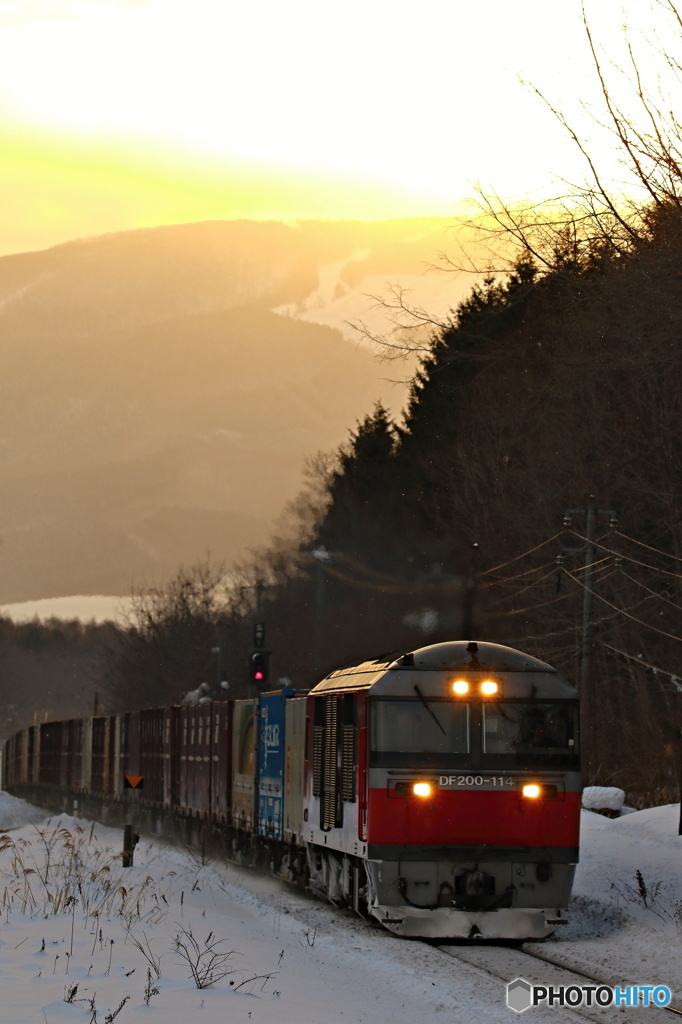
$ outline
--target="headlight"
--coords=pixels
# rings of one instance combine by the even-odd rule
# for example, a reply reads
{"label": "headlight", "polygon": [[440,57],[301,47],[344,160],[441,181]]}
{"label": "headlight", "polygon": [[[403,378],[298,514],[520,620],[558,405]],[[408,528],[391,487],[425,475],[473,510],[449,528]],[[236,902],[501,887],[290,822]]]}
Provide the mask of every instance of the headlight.
{"label": "headlight", "polygon": [[488,680],[481,683],[480,692],[485,695],[492,695],[498,693],[498,684],[494,681]]}
{"label": "headlight", "polygon": [[462,695],[468,693],[469,689],[469,685],[468,681],[464,680],[457,680],[452,683],[453,692],[457,694]]}
{"label": "headlight", "polygon": [[541,789],[540,785],[536,784],[527,784],[522,787],[522,796],[529,798],[538,798],[541,794]]}
{"label": "headlight", "polygon": [[418,782],[413,785],[413,791],[416,796],[425,797],[429,797],[432,792],[432,787],[430,783],[424,782]]}

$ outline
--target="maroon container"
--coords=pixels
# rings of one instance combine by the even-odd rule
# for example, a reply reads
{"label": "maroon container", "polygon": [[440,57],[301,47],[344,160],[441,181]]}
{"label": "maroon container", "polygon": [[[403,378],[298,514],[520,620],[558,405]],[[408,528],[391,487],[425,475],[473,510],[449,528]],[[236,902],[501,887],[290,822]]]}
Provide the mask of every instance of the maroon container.
{"label": "maroon container", "polygon": [[164,711],[161,707],[156,709],[146,709],[140,712],[140,769],[139,774],[143,777],[142,788],[140,794],[143,798],[162,803],[164,791]]}
{"label": "maroon container", "polygon": [[39,783],[44,785],[55,786],[60,785],[60,774],[63,722],[47,722],[40,725]]}
{"label": "maroon container", "polygon": [[95,793],[101,794],[105,793],[105,773],[107,757],[108,719],[104,717],[96,717],[91,720],[91,735],[90,790]]}
{"label": "maroon container", "polygon": [[211,815],[213,819],[222,822],[231,821],[232,757],[231,749],[232,737],[232,715],[233,703],[217,702],[211,705]]}
{"label": "maroon container", "polygon": [[180,722],[179,707],[175,706],[162,709],[162,720],[163,740],[162,744],[163,774],[163,791],[162,800],[165,808],[176,808],[179,803],[179,736]]}
{"label": "maroon container", "polygon": [[183,810],[198,816],[209,815],[211,804],[211,718],[210,705],[183,706],[180,710],[180,805]]}
{"label": "maroon container", "polygon": [[121,767],[123,776],[137,776],[141,775],[140,754],[140,711],[127,712],[123,718],[123,723],[121,746]]}

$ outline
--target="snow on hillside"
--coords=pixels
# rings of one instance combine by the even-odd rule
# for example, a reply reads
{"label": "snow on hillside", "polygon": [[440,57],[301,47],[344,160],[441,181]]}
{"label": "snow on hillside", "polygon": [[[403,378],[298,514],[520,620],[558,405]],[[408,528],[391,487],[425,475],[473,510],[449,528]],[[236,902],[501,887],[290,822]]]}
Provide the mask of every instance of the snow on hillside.
{"label": "snow on hillside", "polygon": [[[202,865],[190,851],[176,849],[156,840],[143,839],[135,852],[135,868],[120,867],[121,831],[63,816],[46,820],[36,809],[0,792],[0,942],[1,1024],[130,1023],[156,1019],[168,1024],[242,1022],[246,1024],[347,1024],[421,1024],[427,1020],[509,1022],[503,984],[462,963],[455,967],[427,945],[399,939],[264,876],[215,863]],[[611,820],[584,811],[583,850],[569,926],[542,945],[543,951],[573,962],[616,982],[665,983],[681,998],[682,911],[682,838],[677,836],[678,807],[662,807]],[[537,1007],[532,1014],[535,1024],[558,1020],[557,1013]]]}
{"label": "snow on hillside", "polygon": [[82,595],[56,598],[50,598],[4,605],[0,607],[0,614],[8,617],[18,623],[31,621],[35,618],[46,620],[53,617],[65,620],[77,619],[86,622],[94,621],[99,623],[105,621],[124,622],[131,603],[129,598],[102,596],[104,595]]}

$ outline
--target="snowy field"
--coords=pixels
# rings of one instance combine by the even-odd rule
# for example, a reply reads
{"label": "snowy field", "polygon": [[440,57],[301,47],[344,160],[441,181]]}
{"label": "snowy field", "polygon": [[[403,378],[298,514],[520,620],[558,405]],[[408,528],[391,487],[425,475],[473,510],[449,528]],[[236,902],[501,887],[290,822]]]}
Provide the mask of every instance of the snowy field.
{"label": "snowy field", "polygon": [[[264,876],[216,863],[201,865],[191,853],[143,839],[135,851],[135,868],[120,868],[121,831],[64,816],[51,818],[4,793],[0,793],[0,1017],[2,1024],[112,1023],[217,1024],[422,1024],[426,1021],[494,1024],[522,1019],[506,1007],[504,984],[425,945],[396,938]],[[674,990],[674,1003],[682,1005],[682,838],[677,836],[679,806],[667,806],[612,819],[583,811],[583,849],[568,926],[540,948],[613,983],[666,984]],[[528,1012],[533,1024],[576,1019],[571,1011],[535,1008]]]}

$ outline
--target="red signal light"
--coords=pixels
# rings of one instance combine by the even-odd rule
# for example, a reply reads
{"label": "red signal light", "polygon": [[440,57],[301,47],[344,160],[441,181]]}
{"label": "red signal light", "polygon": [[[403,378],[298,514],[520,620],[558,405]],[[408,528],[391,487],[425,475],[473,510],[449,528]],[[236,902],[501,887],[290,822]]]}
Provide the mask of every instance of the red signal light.
{"label": "red signal light", "polygon": [[253,682],[259,683],[263,683],[267,681],[268,671],[268,652],[260,651],[256,651],[251,654],[250,659],[250,676]]}

